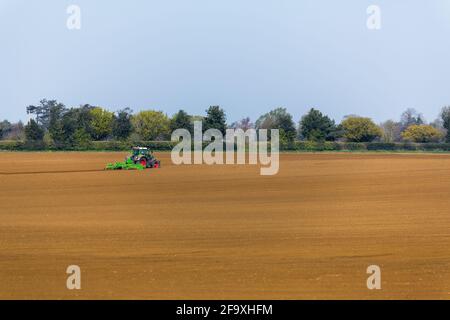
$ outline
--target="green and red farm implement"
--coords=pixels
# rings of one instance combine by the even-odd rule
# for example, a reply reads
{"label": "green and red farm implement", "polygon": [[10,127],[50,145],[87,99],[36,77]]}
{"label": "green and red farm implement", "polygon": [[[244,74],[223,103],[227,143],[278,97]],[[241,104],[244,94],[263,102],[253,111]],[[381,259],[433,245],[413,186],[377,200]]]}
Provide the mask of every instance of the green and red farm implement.
{"label": "green and red farm implement", "polygon": [[145,147],[133,147],[131,155],[126,158],[124,162],[110,163],[106,165],[105,170],[143,170],[149,168],[160,168],[161,164],[160,161],[155,158],[149,148]]}

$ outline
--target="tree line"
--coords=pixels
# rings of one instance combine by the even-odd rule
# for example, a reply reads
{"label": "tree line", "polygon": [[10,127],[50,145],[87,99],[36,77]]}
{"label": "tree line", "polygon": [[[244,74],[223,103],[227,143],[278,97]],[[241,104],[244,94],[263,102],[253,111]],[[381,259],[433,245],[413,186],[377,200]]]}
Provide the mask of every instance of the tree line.
{"label": "tree line", "polygon": [[30,105],[26,109],[31,118],[25,126],[22,122],[12,123],[6,120],[0,122],[0,140],[18,140],[33,144],[60,149],[75,147],[86,147],[93,141],[127,141],[131,143],[141,141],[169,141],[172,131],[182,128],[193,132],[193,121],[202,121],[204,131],[212,128],[219,129],[224,135],[227,128],[240,129],[280,129],[280,144],[288,144],[297,140],[319,142],[331,141],[356,142],[415,142],[419,143],[438,142],[450,142],[450,107],[443,107],[440,117],[431,123],[427,123],[422,115],[413,109],[408,109],[403,113],[398,121],[389,120],[377,125],[371,118],[355,115],[346,116],[339,124],[319,110],[312,108],[295,123],[292,115],[284,108],[277,108],[260,116],[254,123],[248,117],[228,125],[225,111],[218,106],[212,106],[207,109],[205,115],[191,115],[181,109],[171,117],[159,110],[146,110],[135,113],[128,107],[114,113],[104,108],[87,104],[69,108],[57,101],[42,99],[38,105]]}

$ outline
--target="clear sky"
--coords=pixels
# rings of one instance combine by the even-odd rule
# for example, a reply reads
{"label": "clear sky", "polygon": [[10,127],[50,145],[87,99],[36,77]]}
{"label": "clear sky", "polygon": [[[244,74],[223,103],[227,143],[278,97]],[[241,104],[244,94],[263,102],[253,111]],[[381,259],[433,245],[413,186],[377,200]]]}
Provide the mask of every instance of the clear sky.
{"label": "clear sky", "polygon": [[[227,112],[229,122],[249,115],[254,121],[259,115],[279,106],[286,107],[297,121],[309,108],[316,107],[339,121],[347,114],[365,115],[379,121],[391,118],[398,119],[404,109],[412,107],[423,113],[428,121],[436,119],[441,107],[450,104],[450,0],[340,0],[133,0],[125,1],[89,0],[0,0],[0,119],[26,120],[26,105],[38,103],[41,98],[56,99],[70,106],[88,103],[115,110],[128,106],[137,111],[144,109],[159,109],[171,115],[181,108],[193,114],[202,114],[209,105],[221,105]],[[81,30],[70,30],[66,28],[67,6],[75,4],[81,8]],[[381,30],[368,30],[366,8],[373,3],[381,8]]]}

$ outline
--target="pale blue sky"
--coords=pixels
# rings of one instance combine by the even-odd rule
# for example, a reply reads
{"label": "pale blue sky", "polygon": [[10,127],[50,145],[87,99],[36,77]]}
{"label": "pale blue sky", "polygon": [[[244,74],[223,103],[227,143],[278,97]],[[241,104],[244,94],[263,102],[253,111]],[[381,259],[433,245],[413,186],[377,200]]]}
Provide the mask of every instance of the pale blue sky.
{"label": "pale blue sky", "polygon": [[[358,114],[372,117],[377,121],[392,118],[397,119],[405,108],[412,107],[424,113],[427,120],[435,120],[442,106],[450,104],[450,0],[343,0],[168,0],[164,1],[142,0],[117,1],[97,0],[0,0],[0,119],[26,120],[25,106],[37,103],[42,98],[55,98],[70,106],[86,103],[108,107],[113,110],[128,106],[137,111],[144,109],[160,109],[170,115],[182,108],[193,114],[202,114],[208,106],[218,104],[227,110],[229,123],[248,115],[253,119],[277,106],[287,107],[297,121],[310,107],[316,107],[339,121],[347,114]],[[66,7],[71,4],[80,5],[82,12],[82,28],[78,32],[66,29]],[[382,12],[382,30],[371,31],[366,28],[366,9],[371,4],[380,5]]]}

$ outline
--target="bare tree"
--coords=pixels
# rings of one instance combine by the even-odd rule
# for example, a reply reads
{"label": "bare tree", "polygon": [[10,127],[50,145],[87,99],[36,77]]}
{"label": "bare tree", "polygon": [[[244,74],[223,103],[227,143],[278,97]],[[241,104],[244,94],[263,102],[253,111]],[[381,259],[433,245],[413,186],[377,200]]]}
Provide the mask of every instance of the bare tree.
{"label": "bare tree", "polygon": [[231,126],[232,129],[241,129],[244,131],[248,131],[246,130],[255,128],[255,126],[251,121],[249,117],[247,117],[240,120],[241,121],[234,122]]}
{"label": "bare tree", "polygon": [[418,113],[415,109],[411,108],[408,108],[401,116],[401,120],[400,120],[402,127],[402,131],[406,130],[409,126],[414,125],[418,125],[425,124],[425,120],[422,114]]}
{"label": "bare tree", "polygon": [[380,124],[383,133],[382,134],[382,141],[385,142],[391,143],[392,142],[397,142],[401,140],[401,127],[402,127],[401,123],[393,121],[394,120],[388,120]]}

